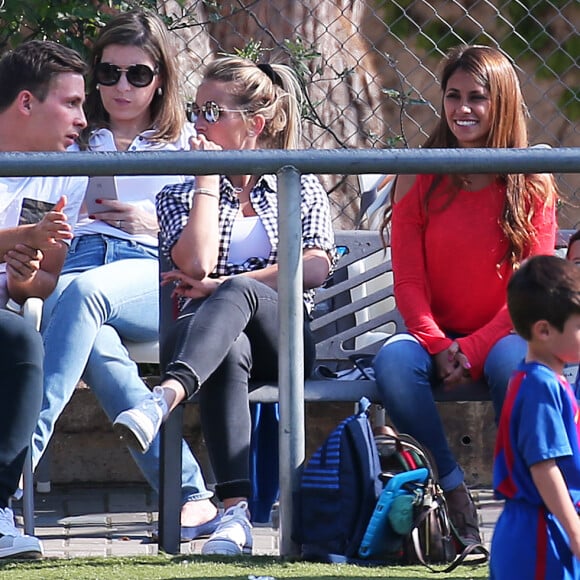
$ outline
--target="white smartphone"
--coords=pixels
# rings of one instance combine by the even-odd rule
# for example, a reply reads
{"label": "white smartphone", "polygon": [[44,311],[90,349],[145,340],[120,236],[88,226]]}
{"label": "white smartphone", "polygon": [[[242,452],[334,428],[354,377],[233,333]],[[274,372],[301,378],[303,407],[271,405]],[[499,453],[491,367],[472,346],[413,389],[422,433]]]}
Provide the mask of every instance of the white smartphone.
{"label": "white smartphone", "polygon": [[118,200],[116,181],[114,176],[89,176],[87,188],[85,195],[85,200],[87,211],[89,215],[102,212],[106,210],[102,204],[97,204],[96,199],[113,200]]}

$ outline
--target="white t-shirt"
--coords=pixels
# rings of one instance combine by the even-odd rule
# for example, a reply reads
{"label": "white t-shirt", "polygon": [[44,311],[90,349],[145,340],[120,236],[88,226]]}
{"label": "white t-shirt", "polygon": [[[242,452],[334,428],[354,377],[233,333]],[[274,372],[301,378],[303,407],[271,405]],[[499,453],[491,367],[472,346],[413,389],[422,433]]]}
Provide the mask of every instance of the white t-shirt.
{"label": "white t-shirt", "polygon": [[[87,177],[65,176],[61,177],[0,177],[0,228],[4,229],[16,226],[20,223],[36,223],[64,194],[67,198],[67,204],[64,210],[70,224],[74,227],[77,221],[87,184]],[[6,278],[6,263],[0,263],[0,307],[4,307],[7,301]]]}
{"label": "white t-shirt", "polygon": [[[160,176],[146,175],[144,176],[119,176],[115,178],[117,198],[122,202],[136,205],[155,216],[155,196],[166,184],[181,183],[192,176],[174,175],[166,175]],[[134,235],[112,226],[100,220],[91,220],[83,207],[76,229],[75,235],[79,236],[99,233],[123,239],[131,240],[149,246],[157,246],[157,236],[144,234]],[[148,136],[152,136],[153,130],[146,131],[134,139],[128,151],[172,151],[189,150],[189,138],[195,134],[194,124],[186,123],[178,140],[172,143],[157,143],[149,141]],[[102,128],[95,131],[89,138],[89,151],[117,151],[112,132],[106,128]],[[74,145],[69,148],[70,151],[78,151],[78,145]]]}

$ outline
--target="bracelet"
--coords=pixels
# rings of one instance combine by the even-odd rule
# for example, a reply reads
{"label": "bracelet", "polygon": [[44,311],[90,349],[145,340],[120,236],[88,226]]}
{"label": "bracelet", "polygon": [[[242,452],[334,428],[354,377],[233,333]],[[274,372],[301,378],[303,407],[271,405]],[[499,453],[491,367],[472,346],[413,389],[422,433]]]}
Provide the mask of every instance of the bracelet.
{"label": "bracelet", "polygon": [[194,189],[194,195],[197,195],[196,194],[209,196],[219,200],[219,193],[207,188],[198,188]]}

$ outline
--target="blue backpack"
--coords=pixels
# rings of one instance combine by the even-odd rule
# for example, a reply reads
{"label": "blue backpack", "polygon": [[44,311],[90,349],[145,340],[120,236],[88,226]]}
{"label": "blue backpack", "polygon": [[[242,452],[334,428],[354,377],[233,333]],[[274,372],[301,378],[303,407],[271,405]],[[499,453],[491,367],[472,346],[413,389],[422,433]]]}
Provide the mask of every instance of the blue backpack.
{"label": "blue backpack", "polygon": [[358,550],[383,487],[379,477],[381,471],[377,448],[368,418],[369,401],[364,397],[359,403],[359,412],[342,421],[312,457],[304,469],[295,503],[296,508],[293,525],[293,540],[300,545],[303,559],[328,562],[358,561]]}

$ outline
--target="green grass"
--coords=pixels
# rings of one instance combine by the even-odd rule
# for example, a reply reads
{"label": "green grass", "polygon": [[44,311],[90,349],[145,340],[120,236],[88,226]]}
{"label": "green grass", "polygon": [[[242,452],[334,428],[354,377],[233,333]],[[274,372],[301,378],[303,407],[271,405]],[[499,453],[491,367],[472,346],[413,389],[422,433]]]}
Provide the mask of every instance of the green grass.
{"label": "green grass", "polygon": [[0,580],[169,580],[185,578],[194,580],[213,579],[229,579],[248,580],[248,576],[268,576],[278,580],[284,578],[299,580],[328,580],[373,578],[426,580],[435,578],[476,579],[488,579],[488,565],[474,566],[461,566],[453,572],[445,575],[435,575],[424,567],[411,566],[407,567],[362,567],[351,565],[336,565],[286,561],[271,557],[257,557],[238,559],[224,559],[196,556],[186,556],[170,557],[161,555],[124,558],[103,558],[48,559],[36,561],[0,562]]}

